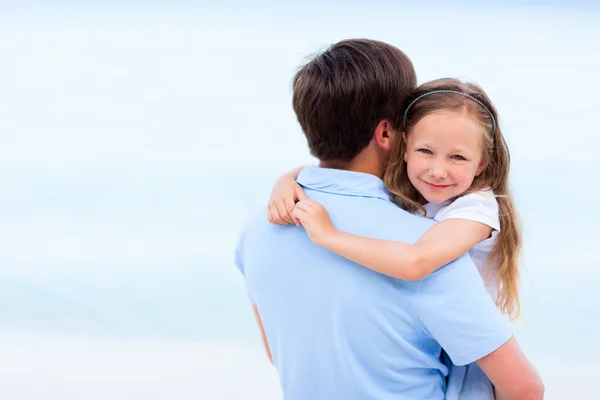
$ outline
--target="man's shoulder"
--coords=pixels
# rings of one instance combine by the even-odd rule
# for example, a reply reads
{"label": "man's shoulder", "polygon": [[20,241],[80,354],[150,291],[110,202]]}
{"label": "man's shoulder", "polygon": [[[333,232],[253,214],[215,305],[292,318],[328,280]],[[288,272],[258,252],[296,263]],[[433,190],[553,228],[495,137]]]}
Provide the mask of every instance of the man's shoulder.
{"label": "man's shoulder", "polygon": [[262,207],[254,206],[247,211],[243,221],[238,228],[237,237],[235,248],[235,265],[244,273],[243,260],[244,244],[245,244],[248,234],[252,232],[258,226],[262,225],[266,226],[271,223],[268,221],[266,205]]}
{"label": "man's shoulder", "polygon": [[383,227],[385,225],[395,227],[394,231],[411,230],[416,234],[421,235],[438,222],[433,219],[418,213],[410,213],[392,202],[381,201],[378,205],[378,216]]}
{"label": "man's shoulder", "polygon": [[247,210],[243,218],[243,221],[239,227],[238,231],[240,235],[243,235],[246,231],[254,229],[261,226],[268,227],[266,226],[272,225],[268,220],[268,211],[266,205],[254,205]]}
{"label": "man's shoulder", "polygon": [[474,279],[477,281],[481,280],[479,273],[469,254],[466,253],[436,270],[424,278],[423,280],[435,281],[439,285],[452,287],[453,285],[460,289],[462,279]]}

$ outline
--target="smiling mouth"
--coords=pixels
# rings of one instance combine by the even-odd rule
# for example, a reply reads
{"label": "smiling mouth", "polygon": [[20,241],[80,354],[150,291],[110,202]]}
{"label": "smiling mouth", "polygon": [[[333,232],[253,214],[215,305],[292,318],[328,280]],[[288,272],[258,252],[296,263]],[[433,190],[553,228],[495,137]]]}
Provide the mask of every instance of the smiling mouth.
{"label": "smiling mouth", "polygon": [[424,181],[430,188],[434,189],[439,190],[447,188],[452,185],[443,185],[433,184],[426,181]]}

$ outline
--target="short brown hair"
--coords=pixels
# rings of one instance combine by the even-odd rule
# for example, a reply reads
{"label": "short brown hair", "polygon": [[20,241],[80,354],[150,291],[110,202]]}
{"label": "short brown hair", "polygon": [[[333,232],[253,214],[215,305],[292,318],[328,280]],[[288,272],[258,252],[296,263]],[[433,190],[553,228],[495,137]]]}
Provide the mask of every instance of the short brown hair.
{"label": "short brown hair", "polygon": [[388,119],[394,129],[399,129],[402,121],[402,110],[406,98],[416,86],[416,75],[411,61],[403,52],[394,46],[379,41],[364,39],[352,39],[338,42],[314,57],[298,71],[293,80],[293,107],[307,140],[312,155],[323,161],[349,162],[368,146],[377,125],[381,120]]}

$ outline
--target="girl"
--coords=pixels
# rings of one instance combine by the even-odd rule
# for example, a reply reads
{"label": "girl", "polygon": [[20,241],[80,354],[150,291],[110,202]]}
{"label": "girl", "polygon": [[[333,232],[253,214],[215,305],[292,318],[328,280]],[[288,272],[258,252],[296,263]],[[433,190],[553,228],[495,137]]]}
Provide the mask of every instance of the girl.
{"label": "girl", "polygon": [[[305,198],[300,187],[295,181],[301,167],[285,175],[277,183],[269,204],[269,220],[277,224],[294,222],[303,225],[312,241],[337,254],[375,271],[403,280],[419,280],[468,251],[483,279],[487,290],[504,313],[515,318],[519,313],[518,278],[518,257],[521,246],[521,235],[513,202],[509,190],[508,179],[510,158],[507,146],[498,123],[497,113],[484,91],[477,85],[452,79],[440,79],[421,85],[416,91],[404,114],[402,132],[396,135],[390,154],[389,164],[384,176],[384,181],[395,202],[404,209],[439,221],[416,243],[402,243],[367,238],[336,230],[325,208],[313,200]],[[475,363],[464,367],[451,366],[447,391],[448,398],[460,396],[460,399],[494,399],[493,386]],[[294,206],[294,200],[303,198]]]}

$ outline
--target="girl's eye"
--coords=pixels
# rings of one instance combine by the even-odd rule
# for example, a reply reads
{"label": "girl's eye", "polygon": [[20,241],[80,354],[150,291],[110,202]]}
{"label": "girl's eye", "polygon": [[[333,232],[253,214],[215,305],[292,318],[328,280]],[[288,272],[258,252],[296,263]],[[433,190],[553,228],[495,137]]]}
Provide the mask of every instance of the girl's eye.
{"label": "girl's eye", "polygon": [[455,160],[463,161],[466,160],[463,156],[459,155],[453,155],[451,158]]}
{"label": "girl's eye", "polygon": [[431,154],[433,153],[429,150],[424,148],[421,148],[416,151],[421,152],[425,154]]}

